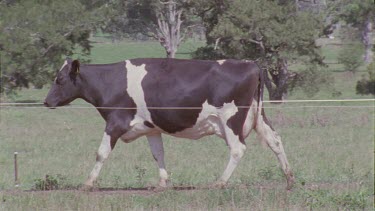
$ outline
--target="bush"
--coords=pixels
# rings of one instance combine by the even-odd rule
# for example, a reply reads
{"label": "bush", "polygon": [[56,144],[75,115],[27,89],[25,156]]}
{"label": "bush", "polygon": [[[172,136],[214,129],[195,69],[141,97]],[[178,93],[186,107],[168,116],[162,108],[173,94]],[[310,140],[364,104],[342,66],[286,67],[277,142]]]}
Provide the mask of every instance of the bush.
{"label": "bush", "polygon": [[362,45],[359,43],[352,43],[354,44],[349,44],[344,46],[340,51],[338,57],[338,61],[345,66],[345,68],[347,71],[356,72],[361,65],[363,64],[363,61],[362,56],[364,51]]}
{"label": "bush", "polygon": [[47,175],[46,174],[45,179],[35,179],[34,182],[34,188],[37,190],[54,190],[58,189],[58,178],[57,178],[53,176]]}
{"label": "bush", "polygon": [[368,78],[364,75],[363,75],[361,80],[359,81],[357,81],[356,89],[356,93],[359,94],[364,95],[368,95],[370,94],[375,95],[375,62],[372,62],[367,68],[369,77]]}
{"label": "bush", "polygon": [[214,49],[214,47],[210,46],[204,46],[206,47],[201,47],[196,50],[196,51],[192,53],[192,58],[195,59],[211,60],[224,59],[224,57],[219,51]]}
{"label": "bush", "polygon": [[41,191],[49,190],[68,189],[75,189],[76,187],[72,185],[68,182],[66,177],[60,174],[56,174],[58,175],[45,175],[45,178],[39,179],[34,179],[34,190],[43,190]]}

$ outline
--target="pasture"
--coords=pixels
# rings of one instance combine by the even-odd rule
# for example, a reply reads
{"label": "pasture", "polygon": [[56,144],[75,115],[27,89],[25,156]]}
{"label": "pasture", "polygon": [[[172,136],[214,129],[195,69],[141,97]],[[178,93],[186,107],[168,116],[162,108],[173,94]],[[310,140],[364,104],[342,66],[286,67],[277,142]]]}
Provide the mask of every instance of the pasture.
{"label": "pasture", "polygon": [[[266,104],[266,111],[276,130],[281,136],[290,164],[296,176],[296,185],[292,191],[286,191],[286,181],[278,165],[277,159],[269,148],[262,145],[253,134],[247,140],[247,149],[245,155],[230,180],[227,189],[211,189],[206,186],[215,181],[222,173],[229,158],[228,149],[224,141],[214,136],[207,137],[194,141],[175,138],[164,135],[165,159],[170,176],[172,187],[163,191],[154,191],[153,187],[158,183],[158,170],[145,137],[129,144],[119,142],[102,169],[98,183],[99,191],[85,192],[76,190],[87,177],[95,162],[95,153],[99,146],[104,128],[104,122],[94,108],[76,108],[72,106],[51,110],[41,107],[0,107],[0,210],[122,210],[126,209],[199,210],[234,210],[238,209],[255,210],[373,210],[374,196],[374,102],[327,102],[325,103],[290,103],[279,105]],[[92,62],[100,63],[117,61],[124,58],[147,57],[163,57],[163,49],[156,43],[118,43],[114,44],[97,42],[92,53]],[[343,94],[337,98],[364,98],[355,94],[354,86],[361,73],[351,76],[344,72],[335,72],[334,88]],[[42,102],[48,91],[47,87],[40,90],[31,89],[23,90],[11,99],[2,98],[2,100],[18,102]],[[13,154],[16,150],[18,153],[20,188],[14,189]],[[46,175],[58,185],[58,190],[50,191],[36,190],[41,181],[46,180]],[[196,48],[200,43],[186,42],[177,57],[186,58],[190,57],[186,53]],[[314,99],[326,99],[333,98],[329,89],[323,89]],[[303,94],[297,91],[290,94],[290,99],[303,99]],[[71,104],[89,106],[80,100],[76,100]]]}

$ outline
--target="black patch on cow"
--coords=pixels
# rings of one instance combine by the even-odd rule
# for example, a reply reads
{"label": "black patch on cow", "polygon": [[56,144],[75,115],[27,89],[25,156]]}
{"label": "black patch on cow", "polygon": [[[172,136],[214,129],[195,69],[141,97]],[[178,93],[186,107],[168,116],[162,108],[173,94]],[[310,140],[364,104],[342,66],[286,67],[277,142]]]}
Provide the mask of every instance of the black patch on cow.
{"label": "black patch on cow", "polygon": [[144,121],[144,125],[150,128],[154,128],[155,126],[151,123],[148,121]]}

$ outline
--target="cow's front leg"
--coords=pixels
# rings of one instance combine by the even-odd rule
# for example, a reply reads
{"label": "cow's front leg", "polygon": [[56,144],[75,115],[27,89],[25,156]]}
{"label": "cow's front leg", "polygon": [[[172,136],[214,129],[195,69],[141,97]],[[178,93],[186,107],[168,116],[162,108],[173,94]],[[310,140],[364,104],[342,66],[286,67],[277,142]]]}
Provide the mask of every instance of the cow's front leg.
{"label": "cow's front leg", "polygon": [[246,146],[240,142],[239,138],[233,135],[234,136],[231,136],[227,137],[227,141],[230,149],[230,158],[226,168],[223,173],[219,180],[215,183],[214,184],[215,187],[224,187],[227,183],[232,174],[243,156],[246,149]]}
{"label": "cow's front leg", "polygon": [[88,190],[93,188],[93,185],[97,178],[99,174],[104,162],[108,157],[110,153],[113,149],[116,143],[117,139],[117,138],[112,137],[105,132],[103,136],[102,141],[99,148],[97,152],[96,161],[95,165],[88,178],[84,184],[84,190]]}
{"label": "cow's front leg", "polygon": [[164,157],[164,148],[160,132],[159,134],[148,135],[147,138],[154,158],[158,165],[159,169],[159,173],[160,177],[159,186],[161,187],[165,187],[167,186],[168,176],[167,172],[165,168]]}

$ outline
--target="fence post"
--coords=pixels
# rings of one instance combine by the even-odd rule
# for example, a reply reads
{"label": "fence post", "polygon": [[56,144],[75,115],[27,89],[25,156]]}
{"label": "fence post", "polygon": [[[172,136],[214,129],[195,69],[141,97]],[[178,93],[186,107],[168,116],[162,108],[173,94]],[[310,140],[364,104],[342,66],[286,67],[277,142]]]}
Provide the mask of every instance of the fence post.
{"label": "fence post", "polygon": [[18,152],[14,152],[14,171],[15,183],[15,187],[18,188],[19,186],[18,171],[18,167],[17,158]]}

